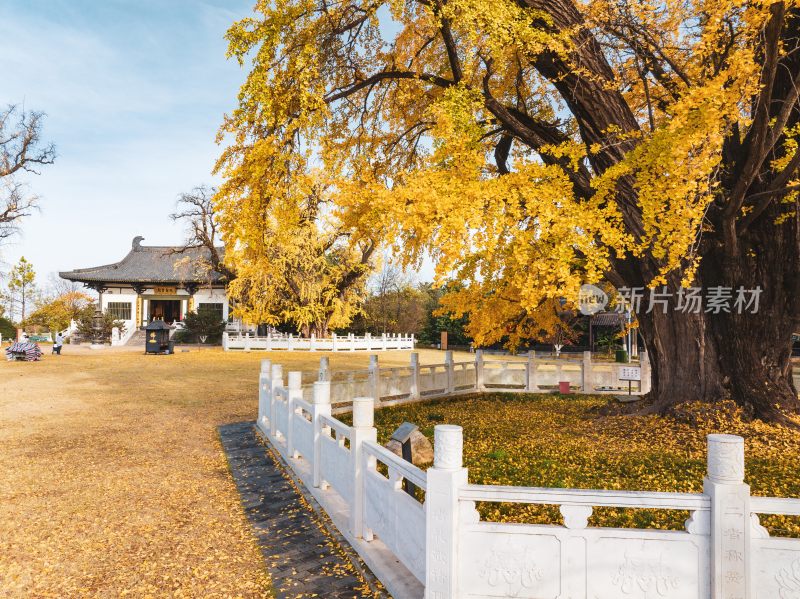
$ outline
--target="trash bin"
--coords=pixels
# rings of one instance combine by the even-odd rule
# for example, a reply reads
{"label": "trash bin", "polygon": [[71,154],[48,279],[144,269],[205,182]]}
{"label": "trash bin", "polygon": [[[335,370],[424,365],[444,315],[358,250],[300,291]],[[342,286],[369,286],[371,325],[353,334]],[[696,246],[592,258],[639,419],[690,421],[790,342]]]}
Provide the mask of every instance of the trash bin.
{"label": "trash bin", "polygon": [[562,394],[570,394],[570,382],[568,381],[560,381],[559,384],[559,393]]}
{"label": "trash bin", "polygon": [[624,349],[617,349],[615,353],[615,361],[618,363],[628,363],[628,352]]}

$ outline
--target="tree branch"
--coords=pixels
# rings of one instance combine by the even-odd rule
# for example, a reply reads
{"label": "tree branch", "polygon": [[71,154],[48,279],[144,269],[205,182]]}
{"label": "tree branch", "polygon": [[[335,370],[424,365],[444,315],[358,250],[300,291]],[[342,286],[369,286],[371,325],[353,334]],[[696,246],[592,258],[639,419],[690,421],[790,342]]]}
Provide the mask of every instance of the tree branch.
{"label": "tree branch", "polygon": [[449,87],[455,84],[454,81],[432,74],[409,71],[391,70],[385,70],[376,73],[360,81],[353,83],[347,88],[333,91],[323,99],[328,104],[349,96],[364,88],[384,80],[418,79],[442,87]]}

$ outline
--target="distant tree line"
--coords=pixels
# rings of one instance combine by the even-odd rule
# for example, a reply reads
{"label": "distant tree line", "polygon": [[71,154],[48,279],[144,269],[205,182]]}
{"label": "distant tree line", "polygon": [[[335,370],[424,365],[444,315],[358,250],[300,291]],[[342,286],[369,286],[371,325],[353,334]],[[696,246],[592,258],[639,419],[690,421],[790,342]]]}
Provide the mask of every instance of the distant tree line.
{"label": "distant tree line", "polygon": [[455,318],[445,314],[439,314],[441,297],[447,292],[447,286],[438,288],[429,283],[413,284],[398,267],[392,264],[386,264],[374,277],[360,310],[354,317],[350,325],[336,332],[349,332],[361,335],[368,332],[374,334],[390,333],[395,334],[415,334],[420,344],[434,346],[440,343],[442,330],[448,332],[448,344],[452,346],[469,346],[472,340],[465,332],[467,317]]}

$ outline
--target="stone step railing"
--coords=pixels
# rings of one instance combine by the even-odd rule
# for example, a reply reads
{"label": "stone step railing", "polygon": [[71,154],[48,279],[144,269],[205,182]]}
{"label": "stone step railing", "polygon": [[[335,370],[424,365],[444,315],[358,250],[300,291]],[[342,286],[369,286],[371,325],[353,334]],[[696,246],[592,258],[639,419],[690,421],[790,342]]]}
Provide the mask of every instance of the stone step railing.
{"label": "stone step railing", "polygon": [[117,327],[112,327],[111,342],[111,346],[123,346],[127,344],[136,333],[140,329],[137,329],[130,320],[121,332]]}
{"label": "stone step railing", "polygon": [[[330,380],[333,410],[335,414],[349,411],[352,397],[365,396],[376,398],[378,407],[387,406],[466,393],[493,391],[532,393],[559,390],[559,383],[567,383],[571,390],[595,394],[626,394],[630,388],[632,394],[639,395],[650,391],[650,370],[647,352],[640,352],[639,361],[630,363],[594,362],[590,352],[585,352],[580,359],[561,358],[557,359],[538,358],[533,351],[519,359],[486,360],[482,351],[477,349],[471,361],[455,361],[452,351],[444,351],[443,363],[421,365],[417,353],[411,353],[409,366],[385,368],[380,366],[378,355],[371,356],[368,369],[330,372],[328,357],[321,357],[318,380]],[[624,378],[631,368],[638,369],[642,381],[629,381]],[[310,400],[313,386],[310,382],[302,387],[305,400]]]}
{"label": "stone step railing", "polygon": [[414,349],[416,342],[415,335],[388,334],[357,336],[352,334],[344,335],[333,334],[326,338],[318,338],[314,335],[307,337],[269,334],[265,336],[256,336],[246,332],[240,333],[224,332],[222,336],[223,350],[264,351],[376,351]]}
{"label": "stone step railing", "polygon": [[[378,445],[374,419],[375,401],[370,397],[352,397],[352,426],[332,416],[330,380],[315,381],[310,402],[303,399],[301,372],[290,372],[285,386],[282,367],[264,359],[259,382],[258,428],[323,507],[333,522],[395,598],[461,599],[491,597],[610,599],[624,598],[695,599],[784,599],[796,597],[800,586],[800,539],[771,537],[759,523],[759,514],[800,515],[800,499],[752,497],[744,480],[744,440],[734,435],[708,435],[707,473],[701,493],[688,493],[523,487],[469,484],[468,470],[463,467],[463,437],[461,426],[437,425],[434,431],[434,464],[425,472]],[[681,510],[690,513],[683,531],[594,527],[587,525],[595,507]],[[560,519],[549,524],[517,524],[481,521],[475,502],[559,505]],[[412,495],[403,489],[404,480],[420,489]]]}

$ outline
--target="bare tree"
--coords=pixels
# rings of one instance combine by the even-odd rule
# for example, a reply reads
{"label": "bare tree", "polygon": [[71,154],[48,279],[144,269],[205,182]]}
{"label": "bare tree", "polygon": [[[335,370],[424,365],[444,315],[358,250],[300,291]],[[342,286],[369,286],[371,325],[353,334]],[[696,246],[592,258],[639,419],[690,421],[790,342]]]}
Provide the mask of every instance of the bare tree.
{"label": "bare tree", "polygon": [[183,247],[177,252],[185,252],[190,249],[205,249],[207,253],[209,272],[214,271],[218,272],[228,281],[235,279],[235,273],[225,265],[219,237],[212,199],[216,192],[216,188],[204,186],[195,187],[191,192],[181,194],[177,203],[177,211],[169,216],[174,222],[181,221],[185,224],[186,235]]}
{"label": "bare tree", "polygon": [[54,272],[50,272],[48,276],[45,288],[45,297],[51,299],[71,293],[92,293],[85,286],[78,282],[64,279]]}
{"label": "bare tree", "polygon": [[403,283],[402,276],[403,274],[401,269],[390,261],[386,260],[384,266],[380,272],[376,274],[374,281],[374,292],[378,305],[378,314],[376,314],[380,322],[378,323],[381,328],[381,332],[386,333],[388,329],[391,316],[390,311],[390,295],[399,291]]}
{"label": "bare tree", "polygon": [[10,105],[0,113],[0,242],[18,232],[18,220],[29,215],[36,206],[38,197],[29,192],[25,183],[19,180],[18,175],[24,172],[38,174],[40,166],[52,164],[55,159],[56,153],[54,144],[42,144],[41,132],[44,116],[43,112],[28,112],[19,109],[14,105]]}

